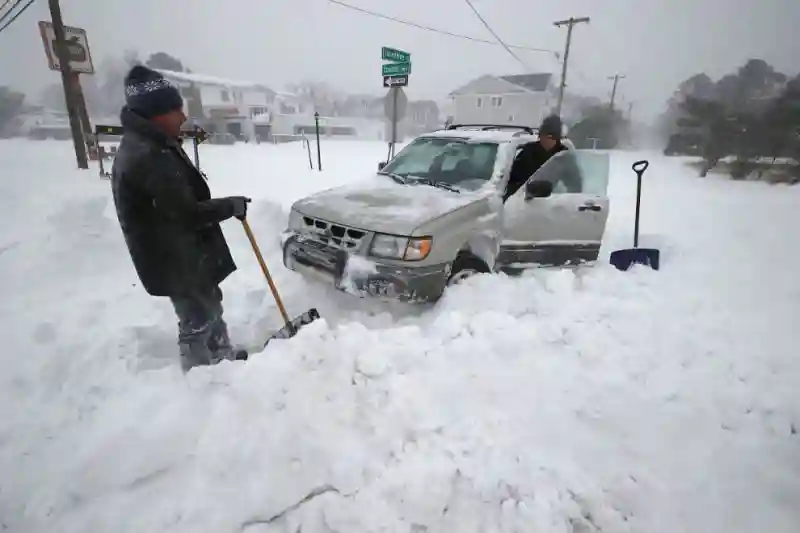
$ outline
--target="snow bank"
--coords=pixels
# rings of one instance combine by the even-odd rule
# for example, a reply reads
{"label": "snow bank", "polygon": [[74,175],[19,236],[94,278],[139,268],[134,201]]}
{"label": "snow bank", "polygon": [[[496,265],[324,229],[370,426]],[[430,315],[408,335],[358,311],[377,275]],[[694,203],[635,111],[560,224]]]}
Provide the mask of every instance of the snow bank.
{"label": "snow bank", "polygon": [[[796,531],[798,408],[796,387],[800,374],[793,317],[800,306],[800,290],[786,244],[786,229],[798,225],[798,190],[694,177],[668,159],[652,156],[643,203],[643,245],[658,243],[664,254],[661,273],[639,268],[623,274],[605,265],[576,270],[540,271],[520,277],[479,276],[451,289],[436,307],[406,307],[361,300],[305,280],[280,266],[279,237],[289,204],[309,192],[361,178],[382,157],[383,145],[346,143],[323,153],[325,172],[308,171],[304,153],[297,146],[205,146],[200,156],[216,195],[253,195],[251,222],[292,315],[316,305],[324,316],[289,341],[276,341],[247,363],[226,363],[181,375],[175,359],[175,320],[168,302],[148,297],[139,287],[114,220],[108,217],[108,182],[72,169],[68,143],[0,142],[0,166],[25,174],[3,181],[0,268],[0,326],[4,342],[0,387],[0,522],[9,531],[247,532],[290,531],[426,531],[647,532],[704,531],[789,533]],[[240,270],[224,284],[226,315],[236,338],[255,345],[281,322],[238,222],[223,225]],[[629,164],[643,154],[614,154],[612,213],[603,254],[630,244],[633,179]]]}

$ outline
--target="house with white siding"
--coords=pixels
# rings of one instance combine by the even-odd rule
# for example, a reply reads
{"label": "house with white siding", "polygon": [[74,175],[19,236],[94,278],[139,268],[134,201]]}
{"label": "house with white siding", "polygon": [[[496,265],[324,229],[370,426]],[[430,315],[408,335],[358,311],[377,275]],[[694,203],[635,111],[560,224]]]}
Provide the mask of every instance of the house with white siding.
{"label": "house with white siding", "polygon": [[180,89],[185,101],[185,113],[193,120],[206,125],[212,124],[215,131],[222,131],[234,134],[239,139],[253,140],[256,134],[254,119],[269,114],[276,100],[276,93],[263,84],[225,79],[193,73],[159,70],[163,76]]}
{"label": "house with white siding", "polygon": [[551,73],[533,73],[529,74],[504,76],[486,75],[482,76],[451,92],[449,96],[452,102],[449,112],[454,123],[493,124],[508,124],[538,127],[542,119],[555,109],[557,101]]}

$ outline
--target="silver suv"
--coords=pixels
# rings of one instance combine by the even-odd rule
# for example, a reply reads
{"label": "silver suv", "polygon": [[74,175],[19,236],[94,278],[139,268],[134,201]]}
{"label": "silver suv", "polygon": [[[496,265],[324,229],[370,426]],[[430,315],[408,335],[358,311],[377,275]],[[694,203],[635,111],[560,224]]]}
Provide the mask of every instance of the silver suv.
{"label": "silver suv", "polygon": [[[524,145],[538,141],[534,130],[526,127],[453,125],[444,130],[418,136],[386,164],[379,163],[378,172],[361,181],[313,194],[293,204],[283,239],[283,265],[306,276],[321,279],[339,289],[362,296],[380,296],[414,302],[431,301],[440,298],[446,287],[477,273],[503,272],[516,273],[530,267],[576,264],[597,259],[609,211],[607,188],[609,173],[609,154],[590,150],[577,150],[566,140],[569,149],[552,156],[507,202],[502,200],[516,156]],[[579,174],[580,192],[567,192],[564,182],[575,183],[576,175],[564,176],[570,172]]]}

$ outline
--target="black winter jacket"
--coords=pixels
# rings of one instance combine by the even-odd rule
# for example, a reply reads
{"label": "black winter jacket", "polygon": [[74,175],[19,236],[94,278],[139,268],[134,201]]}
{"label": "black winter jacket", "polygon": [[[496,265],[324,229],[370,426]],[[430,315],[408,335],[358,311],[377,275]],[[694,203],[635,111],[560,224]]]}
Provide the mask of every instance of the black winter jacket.
{"label": "black winter jacket", "polygon": [[153,296],[180,296],[199,288],[218,284],[237,269],[222,232],[219,223],[233,216],[233,203],[227,199],[213,199],[204,178],[188,158],[177,139],[170,138],[149,121],[123,107],[121,121],[125,132],[114,161],[112,173],[112,188],[118,219],[135,268],[146,291]]}
{"label": "black winter jacket", "polygon": [[511,172],[505,194],[503,198],[504,202],[516,192],[535,173],[555,154],[568,149],[559,141],[552,151],[548,151],[537,141],[524,146],[517,155],[512,165]]}

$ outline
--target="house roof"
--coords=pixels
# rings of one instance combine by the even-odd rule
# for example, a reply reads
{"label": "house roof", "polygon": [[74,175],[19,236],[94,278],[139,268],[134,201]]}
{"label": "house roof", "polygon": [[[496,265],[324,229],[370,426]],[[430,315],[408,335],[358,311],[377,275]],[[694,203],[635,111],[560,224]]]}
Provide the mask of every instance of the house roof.
{"label": "house roof", "polygon": [[497,80],[511,85],[510,90],[514,90],[522,92],[545,92],[548,88],[553,75],[550,73],[528,73],[530,74],[498,76],[487,74],[475,79],[453,91],[449,93],[450,97],[465,94],[471,94],[473,87],[489,80]]}
{"label": "house roof", "polygon": [[266,86],[259,83],[237,80],[233,80],[191,73],[174,71],[163,69],[155,69],[164,76],[179,81],[183,81],[191,83],[196,83],[202,85],[208,85],[224,87],[229,87],[247,89],[258,89],[272,91]]}
{"label": "house roof", "polygon": [[551,73],[534,73],[531,74],[500,76],[501,79],[530,91],[539,92],[547,91],[552,75]]}

